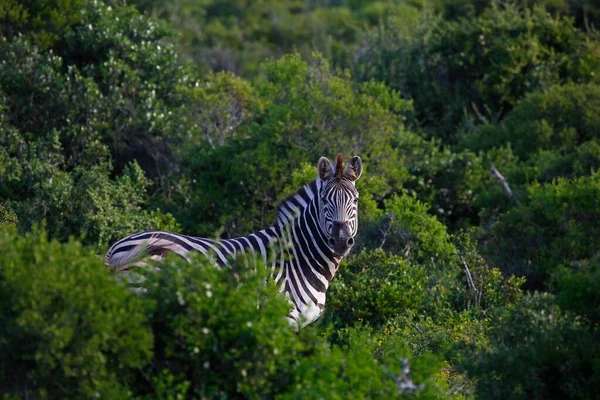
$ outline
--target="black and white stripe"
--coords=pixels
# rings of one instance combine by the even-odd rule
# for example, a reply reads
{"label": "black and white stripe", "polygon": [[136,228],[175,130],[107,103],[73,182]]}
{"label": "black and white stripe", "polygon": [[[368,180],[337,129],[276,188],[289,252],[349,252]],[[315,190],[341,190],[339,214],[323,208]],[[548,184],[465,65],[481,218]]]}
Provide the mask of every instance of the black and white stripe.
{"label": "black and white stripe", "polygon": [[[155,231],[136,233],[120,240],[111,246],[105,257],[105,263],[110,268],[122,271],[129,269],[141,256],[159,259],[171,252],[189,261],[189,252],[196,251],[212,258],[218,266],[227,266],[228,260],[243,257],[246,262],[255,262],[260,259],[266,261],[271,270],[271,275],[280,291],[286,295],[293,306],[288,317],[293,324],[303,326],[317,319],[324,309],[327,289],[337,270],[341,259],[346,255],[353,243],[353,238],[357,230],[357,205],[358,193],[354,186],[353,176],[340,173],[333,175],[333,164],[331,174],[322,174],[282,202],[278,208],[277,222],[271,227],[242,237],[217,241],[169,232]],[[337,163],[342,163],[339,155]],[[338,243],[346,243],[345,247]]]}

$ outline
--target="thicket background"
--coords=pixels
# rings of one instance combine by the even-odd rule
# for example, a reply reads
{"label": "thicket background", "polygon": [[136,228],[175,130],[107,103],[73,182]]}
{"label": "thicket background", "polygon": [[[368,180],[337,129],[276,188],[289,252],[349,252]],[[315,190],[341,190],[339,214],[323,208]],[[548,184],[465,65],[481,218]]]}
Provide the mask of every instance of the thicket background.
{"label": "thicket background", "polygon": [[[600,7],[593,0],[322,0],[180,0],[172,1],[0,0],[0,375],[1,399],[107,398],[168,399],[197,398],[320,398],[599,399],[600,373],[600,113]],[[189,265],[167,259],[159,273],[147,273],[147,295],[135,296],[104,269],[101,257],[113,240],[142,229],[168,229],[198,236],[232,237],[271,225],[278,201],[315,176],[319,156],[335,157],[338,152],[363,157],[365,173],[357,185],[361,195],[359,241],[330,288],[326,313],[317,323],[294,334],[284,320],[287,305],[263,279],[264,271],[218,271],[200,259]]]}

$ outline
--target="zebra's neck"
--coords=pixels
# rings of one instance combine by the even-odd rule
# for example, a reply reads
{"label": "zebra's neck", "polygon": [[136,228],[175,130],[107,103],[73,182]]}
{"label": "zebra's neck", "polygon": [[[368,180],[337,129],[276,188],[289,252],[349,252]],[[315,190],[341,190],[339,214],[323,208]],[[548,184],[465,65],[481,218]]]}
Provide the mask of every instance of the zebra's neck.
{"label": "zebra's neck", "polygon": [[326,242],[326,237],[319,224],[318,203],[320,187],[319,182],[314,180],[283,201],[278,208],[277,222],[271,227],[240,238],[222,241],[232,247],[236,244],[241,248],[243,243],[247,243],[246,248],[259,249],[263,258],[271,268],[271,275],[281,291],[287,294],[296,307],[297,315],[313,315],[304,317],[310,320],[317,318],[324,308],[327,289],[337,270],[341,259],[336,257]]}
{"label": "zebra's neck", "polygon": [[329,283],[334,277],[341,259],[336,257],[326,242],[326,237],[319,224],[318,205],[319,186],[320,182],[313,180],[292,195],[283,200],[278,207],[277,221],[273,226],[242,237],[221,241],[231,245],[242,242],[248,243],[250,248],[259,249],[264,260],[277,271],[283,261],[289,261],[296,267],[308,272],[313,269]]}

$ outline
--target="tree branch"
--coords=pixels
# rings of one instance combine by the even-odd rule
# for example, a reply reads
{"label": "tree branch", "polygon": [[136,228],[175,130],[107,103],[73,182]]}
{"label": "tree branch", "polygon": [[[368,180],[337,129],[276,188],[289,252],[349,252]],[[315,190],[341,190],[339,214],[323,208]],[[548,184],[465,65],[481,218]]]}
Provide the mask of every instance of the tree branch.
{"label": "tree branch", "polygon": [[493,164],[491,164],[490,167],[491,172],[493,177],[501,182],[502,185],[505,191],[511,200],[514,201],[516,200],[514,194],[506,181],[505,177],[503,176]]}

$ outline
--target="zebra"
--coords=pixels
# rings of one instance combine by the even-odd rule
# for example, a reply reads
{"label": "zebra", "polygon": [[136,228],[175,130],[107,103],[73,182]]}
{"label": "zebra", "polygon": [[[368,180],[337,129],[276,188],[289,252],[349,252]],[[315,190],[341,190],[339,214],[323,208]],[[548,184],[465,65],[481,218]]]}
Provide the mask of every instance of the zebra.
{"label": "zebra", "polygon": [[344,168],[342,153],[338,154],[335,165],[325,157],[320,158],[317,165],[317,177],[281,202],[277,209],[277,219],[274,225],[246,236],[230,239],[214,240],[161,231],[149,231],[133,234],[114,243],[106,253],[105,263],[108,268],[119,271],[128,270],[142,256],[161,259],[170,251],[189,261],[189,252],[197,251],[212,259],[220,267],[228,266],[228,260],[243,256],[247,259],[260,257],[270,266],[270,277],[274,279],[279,290],[287,297],[291,304],[291,310],[287,317],[294,328],[306,326],[316,320],[324,311],[328,286],[334,277],[343,258],[347,256],[354,245],[358,227],[358,203],[359,195],[355,185],[363,170],[361,158],[355,155]]}

